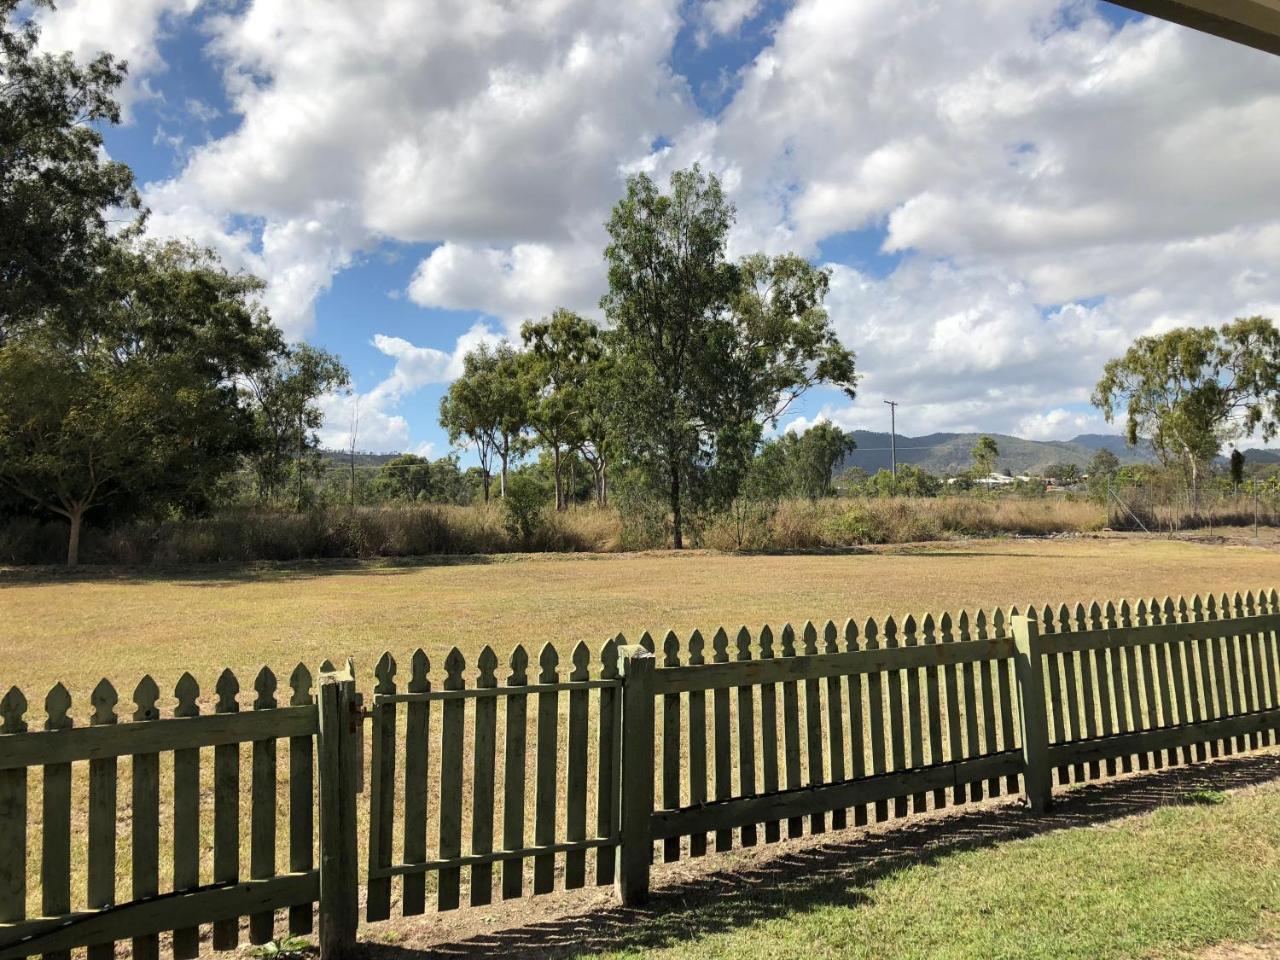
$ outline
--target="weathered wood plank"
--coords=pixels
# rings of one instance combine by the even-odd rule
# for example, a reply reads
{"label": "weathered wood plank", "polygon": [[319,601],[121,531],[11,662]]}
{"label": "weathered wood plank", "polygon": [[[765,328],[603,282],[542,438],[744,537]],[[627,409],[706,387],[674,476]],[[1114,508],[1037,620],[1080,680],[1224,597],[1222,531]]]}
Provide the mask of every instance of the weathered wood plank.
{"label": "weathered wood plank", "polygon": [[[948,748],[947,759],[954,764],[964,757],[962,734],[963,710],[960,702],[959,671],[955,662],[947,662],[943,668],[948,730]],[[964,637],[968,631],[968,616],[966,612],[960,612],[954,628],[950,614],[944,613],[940,622],[942,646],[956,644],[956,630]],[[966,802],[966,786],[962,781],[953,785],[952,804],[960,804]]]}
{"label": "weathered wood plank", "polygon": [[[41,867],[41,913],[47,917],[55,917],[70,913],[71,907],[71,764],[46,765],[43,772]],[[48,731],[61,731],[71,729],[74,723],[69,714],[71,699],[64,685],[58,682],[45,699],[46,720],[43,728]],[[69,950],[45,953],[44,960],[69,960]],[[0,821],[19,822],[10,812],[0,809]],[[9,838],[0,838],[0,849],[14,850],[18,847],[9,845]]]}
{"label": "weathered wood plank", "polygon": [[[200,754],[197,748],[186,748],[173,754],[173,890],[186,891],[199,885],[200,829]],[[174,689],[177,703],[173,714],[178,717],[193,717],[199,714],[199,687],[191,673],[183,673]],[[174,930],[172,942],[174,960],[193,960],[199,952],[199,929],[195,925]],[[308,792],[308,804],[312,798]]]}
{"label": "weathered wood plank", "polygon": [[[427,822],[429,802],[430,701],[410,702],[406,708],[405,729],[403,827],[403,859],[410,863],[426,861],[427,855]],[[422,875],[406,876],[402,888],[402,911],[404,916],[416,916],[425,912],[425,879]],[[430,660],[423,649],[414,650],[410,663],[410,679],[406,687],[410,693],[430,693]]]}
{"label": "weathered wood plank", "polygon": [[[1050,742],[1065,742],[1073,738],[1069,735],[1066,707],[1061,676],[1064,667],[1063,660],[1070,652],[1045,653],[1042,662],[1047,675],[1048,707],[1048,718],[1051,724],[1050,735]],[[1046,641],[1054,635],[1054,625],[1052,612],[1046,604],[1042,615],[1037,617],[1042,636]],[[1059,785],[1066,785],[1071,782],[1070,767],[1062,766],[1055,769],[1056,778]],[[1035,609],[1030,607],[1028,615],[1037,616]]]}
{"label": "weathered wood plank", "polygon": [[320,850],[318,928],[321,956],[342,959],[354,949],[359,919],[358,896],[358,853],[356,811],[356,796],[360,781],[360,761],[358,755],[363,734],[359,720],[354,664],[349,657],[340,672],[327,660],[322,664],[317,702],[318,735],[317,740],[319,779],[318,783]]}
{"label": "weathered wood plank", "polygon": [[944,645],[870,649],[812,656],[705,665],[696,670],[689,667],[656,671],[654,688],[658,694],[710,690],[774,682],[791,682],[857,674],[869,675],[883,672],[941,665],[971,663],[992,659],[1001,660],[1012,656],[1012,644],[1009,639],[996,637],[983,641]]}
{"label": "weathered wood plank", "polygon": [[[447,861],[461,855],[464,728],[465,702],[459,699],[442,702],[442,724],[438,847],[440,859]],[[437,910],[444,911],[458,908],[460,901],[460,868],[441,869],[437,882]],[[465,658],[455,646],[446,657],[444,689],[459,690],[464,687]]]}
{"label": "weathered wood plank", "polygon": [[[964,756],[972,758],[982,754],[979,737],[979,719],[981,708],[978,698],[974,665],[971,660],[962,664],[960,676],[964,706],[965,751]],[[983,611],[978,611],[973,624],[976,636],[962,634],[960,639],[966,643],[985,642],[990,640],[987,621]],[[968,799],[974,801],[982,799],[983,784],[979,781],[972,781],[967,786]]]}
{"label": "weathered wood plank", "polygon": [[[1170,685],[1168,689],[1170,709],[1167,714],[1168,722],[1178,724],[1191,722],[1186,695],[1183,656],[1186,641],[1179,641],[1167,645],[1166,652],[1168,671],[1170,675]],[[1185,617],[1180,617],[1172,598],[1165,596],[1163,604],[1163,619],[1165,623],[1185,623]],[[1188,745],[1183,748],[1182,759],[1185,764],[1196,761],[1196,753],[1192,746]]]}
{"label": "weathered wood plank", "polygon": [[[289,869],[291,873],[306,873],[315,868],[314,853],[315,830],[314,741],[312,735],[290,736],[288,746],[289,805]],[[299,662],[290,675],[290,707],[308,706],[312,704],[312,675],[306,666]],[[288,927],[290,934],[299,936],[311,933],[313,929],[313,905],[309,902],[290,906],[288,913]],[[198,879],[198,861],[194,873]]]}
{"label": "weathered wood plank", "polygon": [[[589,691],[582,689],[569,693],[568,741],[566,807],[566,840],[571,843],[586,840],[588,714],[589,706]],[[586,851],[575,851],[565,855],[565,889],[576,889],[585,885],[586,869]],[[571,680],[587,680],[590,675],[590,651],[586,644],[580,641],[573,650]]]}
{"label": "weathered wood plank", "polygon": [[1012,623],[1016,650],[1019,708],[1022,725],[1021,738],[1023,746],[1023,776],[1027,801],[1033,811],[1039,813],[1049,809],[1052,803],[1051,761],[1044,693],[1042,661],[1038,623],[1029,616],[1013,616]]}
{"label": "weathered wood plank", "polygon": [[625,682],[623,691],[619,842],[617,849],[616,889],[623,906],[642,905],[648,898],[650,863],[653,851],[652,821],[653,817],[654,657],[642,647],[621,647],[619,663]]}
{"label": "weathered wood plank", "polygon": [[[707,796],[707,720],[705,692],[701,689],[689,691],[687,705],[688,711],[689,775],[689,798],[692,805],[705,803]],[[695,630],[690,634],[688,663],[692,666],[701,666],[704,662],[704,640],[699,630]],[[689,839],[690,855],[695,857],[705,855],[707,848],[706,834],[694,834]],[[655,670],[652,681],[656,690],[663,671]]]}
{"label": "weathered wood plank", "polygon": [[[925,766],[920,673],[919,667],[906,670],[906,703],[908,735],[910,755],[909,766],[914,769]],[[905,646],[913,647],[918,645],[917,626],[914,616],[908,614],[903,623],[903,642]],[[927,795],[921,791],[910,796],[912,812],[920,813],[927,811]]]}
{"label": "weathered wood plank", "polygon": [[[473,740],[471,849],[474,854],[485,854],[493,850],[495,781],[496,777],[497,703],[496,698],[480,698],[475,701],[475,722]],[[487,905],[493,901],[493,867],[486,864],[472,867],[470,873],[470,902],[472,906]],[[498,660],[492,648],[486,645],[477,657],[477,689],[496,689]],[[574,770],[575,748],[582,750],[581,783],[576,786],[581,795],[582,819],[585,818],[585,721],[584,715],[581,744],[570,741],[570,770]],[[587,691],[570,695],[580,697],[585,701]],[[574,784],[571,777],[570,787],[571,809]],[[585,703],[577,705],[585,714]]]}
{"label": "weathered wood plank", "polygon": [[[86,904],[90,909],[100,908],[116,902],[116,823],[118,796],[117,789],[117,759],[112,757],[90,761],[89,768],[87,892]],[[117,724],[115,708],[119,698],[113,687],[103,679],[90,696],[94,710],[89,723],[98,727]],[[114,943],[89,944],[88,960],[109,960],[114,954]]]}
{"label": "weathered wood plank", "polygon": [[[503,847],[509,850],[520,850],[524,845],[526,757],[527,753],[527,695],[510,695],[506,702],[504,758]],[[502,877],[502,895],[504,900],[522,897],[524,868],[522,859],[503,862]],[[506,683],[509,688],[519,688],[527,685],[528,656],[522,645],[517,645],[509,658],[510,672]]]}
{"label": "weathered wood plank", "polygon": [[[797,681],[783,682],[783,745],[786,789],[797,789],[802,786],[801,767],[801,749],[799,722],[799,698]],[[783,658],[797,658],[794,630],[789,623],[783,627],[781,638],[781,654]],[[803,836],[803,817],[795,816],[787,820],[787,832],[789,839]]]}
{"label": "weathered wood plank", "polygon": [[[225,743],[214,747],[214,846],[213,881],[219,883],[234,883],[239,880],[240,826],[240,751],[238,743]],[[219,714],[232,715],[240,713],[237,698],[240,683],[228,668],[220,675],[216,685],[217,699],[214,710]],[[236,918],[224,918],[213,925],[213,946],[215,950],[233,950],[239,942],[239,926]],[[104,905],[90,902],[90,907]],[[195,723],[200,718],[193,718],[190,722]]]}
{"label": "weathered wood plank", "polygon": [[[884,676],[880,673],[872,673],[867,677],[869,724],[869,733],[871,744],[871,776],[887,773],[884,705]],[[867,619],[862,634],[866,650],[875,652],[879,647],[879,627],[873,619]],[[874,813],[876,822],[882,822],[888,819],[887,797],[874,800]]]}
{"label": "weathered wood plank", "polygon": [[[6,852],[0,860],[0,922],[8,923],[26,919],[27,880],[28,774],[25,768],[0,772],[0,848]],[[25,696],[19,688],[13,686],[0,701],[0,735],[20,735],[28,729],[25,715],[28,704]]]}
{"label": "weathered wood plank", "polygon": [[[132,872],[131,895],[133,900],[143,900],[159,893],[159,818],[160,798],[159,755],[152,753],[134,755],[131,764],[131,864]],[[144,676],[137,686],[133,695],[135,710],[132,718],[135,723],[154,721],[160,716],[156,706],[160,690],[151,676]],[[132,937],[132,955],[135,960],[159,960],[159,938],[152,932]]]}
{"label": "weathered wood plank", "polygon": [[[865,711],[863,692],[863,679],[861,674],[850,674],[848,678],[848,700],[850,759],[850,774],[853,779],[860,779],[866,775],[864,719]],[[845,649],[850,652],[857,652],[859,645],[858,627],[853,619],[849,617],[845,624],[844,631]],[[857,804],[854,808],[854,826],[862,826],[867,824],[868,812],[866,804]]]}
{"label": "weathered wood plank", "polygon": [[[545,846],[556,841],[559,720],[559,691],[538,694],[535,796],[535,843]],[[534,858],[533,893],[538,894],[554,890],[555,860],[554,854],[544,854]],[[542,683],[557,682],[559,655],[550,642],[544,646],[539,659],[540,670],[539,679]]]}
{"label": "weathered wood plank", "polygon": [[[1097,728],[1086,728],[1090,737],[1110,735],[1115,730],[1112,709],[1112,675],[1107,651],[1101,648],[1081,653],[1082,660],[1092,660],[1094,675],[1094,687],[1099,717]],[[1077,603],[1074,609],[1076,632],[1084,631],[1091,625],[1096,628],[1101,626],[1101,610],[1096,601],[1091,604],[1088,621],[1083,605]],[[1105,766],[1106,775],[1113,776],[1116,772],[1115,761],[1113,757]],[[1100,776],[1103,768],[1095,763],[1091,769],[1092,777]]]}
{"label": "weathered wood plank", "polygon": [[[977,663],[981,696],[984,707],[981,716],[983,737],[987,752],[997,752],[997,740],[998,708],[995,696],[995,674],[1000,671],[1001,663],[988,660]],[[995,797],[1000,795],[1001,780],[997,777],[988,780],[986,785],[988,796]]]}
{"label": "weathered wood plank", "polygon": [[802,818],[816,810],[826,811],[869,803],[881,803],[899,796],[947,787],[961,780],[975,780],[1001,776],[1020,768],[1022,761],[1017,752],[1008,752],[917,770],[904,770],[831,784],[812,786],[713,803],[699,808],[656,812],[651,819],[654,838],[681,834],[690,830],[709,829],[724,823],[734,826],[775,817]]}
{"label": "weathered wood plank", "polygon": [[[733,795],[732,780],[732,757],[730,715],[730,689],[718,688],[713,694],[713,755],[714,795],[717,800],[727,799]],[[720,626],[712,637],[713,663],[721,664],[729,662],[727,632]],[[715,832],[715,848],[718,853],[732,849],[732,830],[722,829]]]}
{"label": "weathered wood plank", "polygon": [[[767,793],[776,792],[779,788],[777,690],[776,683],[768,682],[760,686],[761,714],[761,736],[762,792]],[[761,630],[759,640],[761,661],[773,660],[774,655],[772,628],[766,625]],[[780,825],[778,820],[771,820],[764,824],[765,842],[770,843],[780,841]]]}
{"label": "weathered wood plank", "polygon": [[[887,672],[886,679],[889,706],[888,729],[890,740],[890,752],[891,770],[898,771],[908,768],[906,751],[907,743],[904,697],[905,670],[899,667]],[[899,647],[898,626],[893,616],[887,616],[883,628],[883,644],[891,650]],[[905,817],[908,813],[908,796],[894,797],[894,817]]]}
{"label": "weathered wood plank", "polygon": [[[620,731],[619,723],[620,697],[617,688],[600,688],[598,703],[598,730],[597,811],[596,828],[598,837],[611,837],[616,835],[617,819],[619,760],[617,742]],[[618,641],[611,639],[604,643],[600,652],[600,678],[612,681],[618,677],[618,646],[622,635]],[[615,878],[616,856],[612,849],[600,848],[596,854],[596,884],[601,885],[612,884]]]}
{"label": "weathered wood plank", "polygon": [[[842,691],[843,677],[830,677],[826,683],[827,713],[827,731],[830,759],[830,778],[833,783],[846,780],[845,763],[844,708]],[[824,653],[831,654],[839,652],[837,626],[829,620],[824,629]],[[833,830],[844,830],[847,825],[847,813],[844,807],[831,812],[831,825]],[[754,790],[743,789],[743,795],[754,794]]]}
{"label": "weathered wood plank", "polygon": [[[372,869],[389,866],[392,859],[392,841],[395,812],[396,732],[398,706],[393,702],[374,703],[370,733],[372,750],[370,776],[367,862]],[[367,887],[366,918],[371,922],[388,919],[390,915],[391,885],[389,879],[371,878]],[[389,652],[384,652],[375,665],[375,696],[395,695],[397,688],[396,681],[397,663]]]}
{"label": "weathered wood plank", "polygon": [[[741,794],[747,796],[757,794],[755,751],[756,732],[753,687],[746,686],[737,688],[738,752],[739,779]],[[751,638],[746,626],[741,626],[736,637],[736,657],[738,661],[751,660]],[[741,846],[746,847],[756,846],[758,840],[757,824],[744,824],[741,829]]]}
{"label": "weathered wood plank", "polygon": [[[681,714],[679,693],[667,693],[662,696],[662,806],[667,809],[674,809],[681,806]],[[668,670],[679,666],[679,641],[674,631],[668,631],[662,644],[663,656],[662,666]],[[679,837],[669,837],[663,841],[663,862],[679,861],[681,842]]]}
{"label": "weathered wood plank", "polygon": [[1175,623],[1152,626],[1135,625],[1123,618],[1119,627],[1104,626],[1104,628],[1053,636],[1049,650],[1055,653],[1096,649],[1100,647],[1106,649],[1164,645],[1169,643],[1225,635],[1224,631],[1274,630],[1280,627],[1280,614],[1268,613],[1252,617],[1242,617],[1228,624],[1216,619],[1187,624]]}
{"label": "weathered wood plank", "polygon": [[[1012,654],[998,664],[998,685],[1001,708],[1000,724],[1001,734],[1001,751],[1017,750],[1019,746],[1016,731],[1018,723],[1015,717],[1016,662]],[[1002,611],[998,608],[995,612],[992,628],[993,637],[1011,642],[1011,632]],[[1006,774],[1004,785],[1006,794],[1015,794],[1019,792],[1019,773]]]}
{"label": "weathered wood plank", "polygon": [[1126,752],[1133,753],[1173,749],[1196,742],[1246,736],[1259,731],[1275,731],[1280,729],[1280,709],[1247,714],[1237,714],[1223,718],[1147,731],[1116,735],[1095,741],[1051,746],[1050,754],[1054,762],[1070,761],[1122,755]]}
{"label": "weathered wood plank", "polygon": [[[1088,654],[1079,654],[1072,651],[1060,654],[1063,670],[1066,718],[1066,731],[1068,739],[1078,740],[1083,738],[1083,721],[1081,716],[1082,694],[1080,687],[1080,676],[1087,671]],[[1069,632],[1070,628],[1069,614],[1065,605],[1061,605],[1058,612],[1058,623],[1055,632]],[[1087,777],[1086,765],[1077,763],[1072,771],[1076,782],[1083,782]],[[1077,666],[1077,656],[1082,656],[1085,662]]]}
{"label": "weathered wood plank", "polygon": [[[1136,647],[1131,645],[1123,648],[1126,669],[1127,699],[1133,731],[1146,730],[1149,719],[1140,691],[1139,664]],[[1132,610],[1127,603],[1122,603],[1120,610],[1122,627],[1131,628],[1133,624],[1130,616],[1137,616],[1139,624],[1144,619],[1143,612],[1136,605]],[[1150,761],[1148,755],[1144,753],[1137,756],[1137,768],[1144,771],[1150,768]]]}

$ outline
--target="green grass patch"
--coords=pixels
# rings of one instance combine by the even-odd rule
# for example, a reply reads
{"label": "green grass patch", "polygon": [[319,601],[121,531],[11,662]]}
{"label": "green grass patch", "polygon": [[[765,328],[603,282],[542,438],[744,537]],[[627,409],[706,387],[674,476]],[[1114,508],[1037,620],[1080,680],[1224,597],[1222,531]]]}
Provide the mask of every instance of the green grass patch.
{"label": "green grass patch", "polygon": [[835,878],[802,879],[783,887],[770,885],[682,910],[667,911],[632,934],[634,945],[605,957],[750,958],[1101,958],[1183,956],[1213,942],[1256,938],[1280,906],[1280,789],[1273,787],[1237,794],[1216,805],[1167,806],[1152,813],[1099,826],[1070,829],[909,863],[855,867]]}
{"label": "green grass patch", "polygon": [[1216,806],[1225,803],[1229,796],[1221,791],[1204,789],[1186,792],[1179,796],[1179,802],[1185,805]]}

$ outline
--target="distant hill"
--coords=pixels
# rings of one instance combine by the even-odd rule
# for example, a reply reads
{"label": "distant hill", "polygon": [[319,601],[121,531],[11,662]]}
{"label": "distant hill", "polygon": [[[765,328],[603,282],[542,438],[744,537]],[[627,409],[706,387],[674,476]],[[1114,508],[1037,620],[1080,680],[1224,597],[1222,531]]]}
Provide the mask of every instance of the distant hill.
{"label": "distant hill", "polygon": [[[1069,441],[1034,441],[1008,435],[991,434],[999,449],[997,467],[1001,472],[1019,474],[1038,474],[1053,463],[1072,463],[1085,468],[1099,449],[1108,449],[1124,463],[1154,462],[1154,455],[1146,445],[1129,448],[1122,437],[1092,434],[1081,435]],[[897,462],[915,464],[931,473],[941,475],[965,471],[972,466],[971,450],[981,433],[939,433],[919,437],[897,436]],[[859,467],[870,472],[890,467],[890,434],[857,430],[853,434],[858,447],[844,461],[843,468]]]}

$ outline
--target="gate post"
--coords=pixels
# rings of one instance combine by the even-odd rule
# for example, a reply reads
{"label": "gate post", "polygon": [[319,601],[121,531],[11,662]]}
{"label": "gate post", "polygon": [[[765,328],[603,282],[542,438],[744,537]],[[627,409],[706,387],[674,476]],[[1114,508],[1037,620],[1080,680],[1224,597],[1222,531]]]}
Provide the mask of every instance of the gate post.
{"label": "gate post", "polygon": [[1015,660],[1024,765],[1023,775],[1025,796],[1032,811],[1038,813],[1046,812],[1052,805],[1052,783],[1048,752],[1048,722],[1044,690],[1042,645],[1037,620],[1027,616],[1015,616],[1011,618],[1015,645]]}
{"label": "gate post", "polygon": [[652,653],[637,644],[619,649],[619,669],[623,681],[622,692],[619,810],[619,838],[616,857],[615,887],[620,900],[626,906],[640,905],[647,901],[652,851],[651,820],[653,810],[654,728],[654,692],[653,687],[655,660]]}
{"label": "gate post", "polygon": [[321,672],[317,700],[319,725],[318,748],[319,814],[319,945],[322,960],[344,960],[354,948],[358,923],[358,873],[356,797],[359,787],[359,743],[363,733],[352,662],[348,660],[345,670]]}

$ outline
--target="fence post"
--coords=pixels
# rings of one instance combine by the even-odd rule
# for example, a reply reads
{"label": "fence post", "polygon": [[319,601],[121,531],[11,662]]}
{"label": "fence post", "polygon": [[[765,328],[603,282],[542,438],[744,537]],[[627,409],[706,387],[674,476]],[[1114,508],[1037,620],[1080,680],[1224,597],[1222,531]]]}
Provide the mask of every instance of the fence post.
{"label": "fence post", "polygon": [[619,841],[616,858],[616,892],[624,906],[640,905],[647,901],[652,850],[651,821],[653,810],[654,725],[654,697],[653,684],[655,661],[652,653],[637,644],[619,649],[619,669],[623,681],[622,698],[619,809]]}
{"label": "fence post", "polygon": [[363,734],[352,664],[349,659],[345,670],[321,672],[317,701],[319,725],[318,745],[320,881],[319,908],[319,945],[322,960],[343,960],[354,951],[358,922],[358,873],[356,797],[359,786],[358,743]]}
{"label": "fence post", "polygon": [[1031,810],[1038,813],[1047,811],[1052,806],[1052,784],[1048,753],[1048,723],[1044,690],[1042,648],[1037,620],[1027,616],[1012,616],[1022,746],[1024,758],[1024,792]]}

